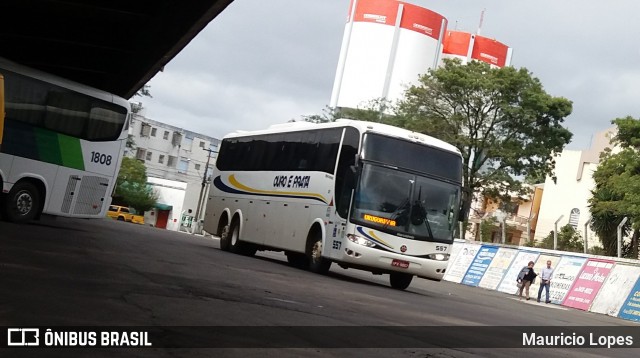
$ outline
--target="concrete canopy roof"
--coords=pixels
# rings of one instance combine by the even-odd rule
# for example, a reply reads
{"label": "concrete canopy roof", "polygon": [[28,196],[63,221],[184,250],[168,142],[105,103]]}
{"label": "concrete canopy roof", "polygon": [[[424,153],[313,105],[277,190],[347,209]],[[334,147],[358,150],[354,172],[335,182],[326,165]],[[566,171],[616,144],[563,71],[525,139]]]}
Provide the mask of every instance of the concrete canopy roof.
{"label": "concrete canopy roof", "polygon": [[203,28],[226,8],[233,0],[79,0],[2,0],[0,4],[0,57],[106,91],[129,99],[191,41]]}

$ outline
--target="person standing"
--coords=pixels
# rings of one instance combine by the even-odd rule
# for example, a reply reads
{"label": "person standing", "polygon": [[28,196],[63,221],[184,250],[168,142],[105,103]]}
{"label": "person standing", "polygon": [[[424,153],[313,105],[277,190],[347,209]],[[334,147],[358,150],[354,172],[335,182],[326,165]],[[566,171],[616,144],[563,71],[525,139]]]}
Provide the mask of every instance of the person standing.
{"label": "person standing", "polygon": [[534,281],[537,275],[534,271],[533,266],[534,268],[534,262],[530,261],[527,266],[523,267],[518,276],[517,280],[519,289],[518,291],[518,295],[522,300],[522,294],[524,289],[526,295],[526,300],[530,300],[529,290],[530,286]]}
{"label": "person standing", "polygon": [[551,302],[549,297],[550,285],[550,281],[552,277],[554,271],[551,267],[552,263],[549,259],[546,263],[546,267],[542,269],[541,274],[541,281],[537,297],[537,302],[539,303],[541,299],[541,295],[544,288],[546,291],[546,302],[547,304]]}

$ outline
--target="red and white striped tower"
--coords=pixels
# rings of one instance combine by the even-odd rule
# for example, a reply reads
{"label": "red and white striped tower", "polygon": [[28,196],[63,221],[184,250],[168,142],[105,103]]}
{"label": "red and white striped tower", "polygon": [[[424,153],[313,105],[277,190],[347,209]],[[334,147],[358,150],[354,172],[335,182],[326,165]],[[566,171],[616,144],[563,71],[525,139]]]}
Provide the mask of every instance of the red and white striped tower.
{"label": "red and white striped tower", "polygon": [[405,2],[393,0],[352,0],[345,31],[330,103],[330,107],[343,107],[358,108],[375,99],[384,98],[392,102],[403,97],[408,84],[416,83],[419,76],[438,65],[447,24],[446,18],[430,10]]}
{"label": "red and white striped tower", "polygon": [[467,63],[471,60],[475,60],[482,61],[499,68],[510,65],[512,54],[512,49],[506,45],[496,40],[479,35],[466,32],[448,30],[444,38],[444,45],[442,58],[458,58],[462,60],[462,63]]}

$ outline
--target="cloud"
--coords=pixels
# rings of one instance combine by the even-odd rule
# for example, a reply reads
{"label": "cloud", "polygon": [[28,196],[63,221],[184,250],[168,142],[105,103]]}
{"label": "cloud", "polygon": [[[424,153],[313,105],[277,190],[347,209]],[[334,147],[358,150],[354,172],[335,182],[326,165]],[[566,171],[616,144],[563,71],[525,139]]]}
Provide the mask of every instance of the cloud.
{"label": "cloud", "polygon": [[[150,82],[153,99],[135,97],[143,102],[150,118],[219,138],[236,129],[252,130],[311,114],[321,114],[330,99],[350,0],[236,0],[204,30]],[[640,117],[638,81],[640,77],[638,36],[640,25],[636,17],[640,10],[640,2],[625,0],[605,3],[592,0],[537,1],[471,0],[415,0],[410,2],[444,15],[449,21],[449,28],[476,32],[484,8],[482,35],[494,38],[512,47],[514,52],[513,66],[526,68],[539,78],[547,93],[573,100],[574,110],[565,123],[574,134],[570,149],[585,149],[589,144],[591,134],[609,127],[612,119],[628,115]]]}

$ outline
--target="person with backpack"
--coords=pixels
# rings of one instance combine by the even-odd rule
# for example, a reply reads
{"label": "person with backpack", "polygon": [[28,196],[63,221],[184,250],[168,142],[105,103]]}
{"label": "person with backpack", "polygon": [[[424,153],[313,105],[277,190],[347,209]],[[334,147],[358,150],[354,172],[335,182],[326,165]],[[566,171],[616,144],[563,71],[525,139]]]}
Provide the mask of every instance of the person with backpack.
{"label": "person with backpack", "polygon": [[526,295],[526,300],[530,300],[529,291],[530,286],[534,282],[537,275],[534,271],[533,266],[534,268],[534,262],[530,261],[527,266],[523,267],[519,274],[517,279],[518,285],[518,295],[522,300],[522,294],[524,289]]}

